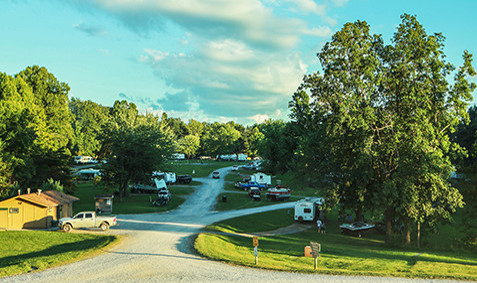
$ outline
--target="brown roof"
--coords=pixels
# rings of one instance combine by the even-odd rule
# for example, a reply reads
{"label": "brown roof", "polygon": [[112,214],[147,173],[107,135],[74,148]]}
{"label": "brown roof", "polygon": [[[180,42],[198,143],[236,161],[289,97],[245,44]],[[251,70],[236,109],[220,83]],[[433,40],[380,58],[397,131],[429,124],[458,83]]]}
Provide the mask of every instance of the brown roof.
{"label": "brown roof", "polygon": [[69,195],[63,193],[58,191],[51,190],[49,191],[41,192],[40,194],[36,193],[33,193],[17,196],[18,199],[22,199],[28,201],[48,207],[54,207],[59,205],[73,202],[79,200],[79,198]]}
{"label": "brown roof", "polygon": [[70,203],[74,202],[79,200],[79,198],[57,191],[53,190],[49,190],[42,193],[43,194],[45,194],[50,197],[59,201],[59,204]]}
{"label": "brown roof", "polygon": [[59,202],[46,195],[42,194],[35,193],[31,193],[29,194],[28,194],[17,196],[17,198],[47,207],[53,207],[58,206]]}

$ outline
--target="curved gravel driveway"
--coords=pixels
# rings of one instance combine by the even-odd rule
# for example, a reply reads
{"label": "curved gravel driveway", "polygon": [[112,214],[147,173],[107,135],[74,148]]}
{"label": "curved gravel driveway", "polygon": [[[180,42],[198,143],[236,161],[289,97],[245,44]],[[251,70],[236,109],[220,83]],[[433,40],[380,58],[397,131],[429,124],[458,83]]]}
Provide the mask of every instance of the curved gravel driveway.
{"label": "curved gravel driveway", "polygon": [[[192,238],[205,226],[221,220],[243,215],[277,209],[293,207],[293,203],[283,203],[274,205],[234,211],[220,212],[210,211],[216,199],[224,186],[224,179],[213,179],[209,177],[199,179],[203,184],[176,210],[168,212],[148,214],[126,215],[119,215],[118,220],[120,225],[111,229],[108,233],[127,236],[120,244],[98,256],[63,266],[57,267],[40,272],[20,275],[11,277],[1,278],[0,282],[168,282],[172,281],[199,282],[229,281],[250,282],[394,282],[429,282],[433,280],[418,280],[414,279],[344,276],[335,276],[271,271],[234,266],[218,262],[210,261],[194,254],[191,249],[193,245]],[[225,176],[231,168],[219,169],[221,176]]]}

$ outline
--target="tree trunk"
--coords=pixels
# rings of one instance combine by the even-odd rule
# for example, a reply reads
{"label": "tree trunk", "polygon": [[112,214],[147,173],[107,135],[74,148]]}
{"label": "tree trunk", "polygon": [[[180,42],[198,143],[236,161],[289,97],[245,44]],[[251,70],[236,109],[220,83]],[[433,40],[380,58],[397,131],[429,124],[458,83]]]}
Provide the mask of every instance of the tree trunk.
{"label": "tree trunk", "polygon": [[410,245],[411,243],[411,230],[410,219],[407,217],[406,216],[405,222],[406,228],[405,243],[406,245]]}
{"label": "tree trunk", "polygon": [[417,222],[417,238],[416,240],[417,248],[420,248],[420,222]]}
{"label": "tree trunk", "polygon": [[362,216],[362,211],[363,211],[361,206],[359,206],[356,210],[356,216],[355,218],[357,222],[365,221],[364,220]]}
{"label": "tree trunk", "polygon": [[386,232],[385,243],[386,244],[388,245],[391,244],[393,233],[393,226],[392,228],[394,218],[394,214],[388,210],[385,213]]}

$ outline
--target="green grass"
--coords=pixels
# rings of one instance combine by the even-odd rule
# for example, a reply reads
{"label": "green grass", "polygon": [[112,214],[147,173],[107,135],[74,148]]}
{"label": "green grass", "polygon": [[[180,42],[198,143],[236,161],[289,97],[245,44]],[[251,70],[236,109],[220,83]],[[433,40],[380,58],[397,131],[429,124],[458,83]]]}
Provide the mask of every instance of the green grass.
{"label": "green grass", "polygon": [[[194,192],[194,187],[185,185],[174,185],[168,187],[172,195],[172,199],[166,206],[156,207],[152,205],[150,201],[155,199],[157,195],[151,194],[139,194],[135,195],[131,194],[127,197],[123,197],[123,201],[121,203],[118,198],[113,198],[113,214],[122,214],[145,213],[159,212],[174,209],[181,205],[185,200],[186,196]],[[94,195],[99,194],[104,194],[105,192],[101,185],[94,185],[92,182],[79,184],[75,191],[75,196],[81,199],[73,204],[75,213],[82,211],[94,210],[95,206],[94,201]]]}
{"label": "green grass", "polygon": [[74,261],[103,248],[117,239],[117,237],[108,235],[99,235],[70,233],[41,231],[5,231],[0,233],[0,251],[0,277],[8,276],[32,271],[41,270]]}
{"label": "green grass", "polygon": [[[299,272],[331,274],[429,278],[443,278],[467,280],[477,280],[477,256],[469,251],[461,250],[444,251],[430,248],[419,250],[412,248],[392,248],[384,245],[384,236],[377,234],[368,234],[362,238],[342,235],[339,231],[336,214],[328,216],[327,225],[327,234],[318,234],[311,224],[309,230],[298,234],[267,237],[260,237],[259,256],[259,263],[258,268]],[[195,247],[198,252],[211,259],[229,262],[235,264],[255,267],[251,238],[206,233],[202,233],[196,238]],[[226,232],[257,232],[271,230],[290,225],[293,221],[286,210],[241,217],[220,222],[207,227],[205,229]],[[304,258],[304,247],[308,245],[310,241],[320,242],[323,251],[318,259],[318,269],[313,271],[313,258]],[[445,242],[441,241],[437,243],[442,246]]]}
{"label": "green grass", "polygon": [[269,231],[293,224],[294,223],[293,214],[293,209],[283,209],[281,210],[271,211],[258,214],[254,215],[249,215],[230,219],[219,222],[209,226],[204,228],[209,231],[232,232],[240,233],[251,232],[258,232]]}
{"label": "green grass", "polygon": [[[249,197],[247,192],[242,191],[235,189],[233,190],[239,193],[226,192],[219,195],[215,206],[215,210],[220,211],[234,210],[237,209],[250,208],[263,206],[276,204],[282,201],[273,201],[267,200],[265,195],[267,191],[262,191],[262,197],[260,201],[253,200]],[[227,196],[227,202],[222,202],[222,198],[223,194]],[[299,199],[299,197],[291,197],[289,201],[295,201]]]}

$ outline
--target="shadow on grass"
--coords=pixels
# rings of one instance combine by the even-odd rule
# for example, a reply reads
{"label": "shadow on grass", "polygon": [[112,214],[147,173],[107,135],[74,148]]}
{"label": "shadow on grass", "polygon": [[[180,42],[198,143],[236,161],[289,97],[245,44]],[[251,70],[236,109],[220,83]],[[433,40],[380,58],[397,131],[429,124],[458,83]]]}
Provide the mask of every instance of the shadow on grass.
{"label": "shadow on grass", "polygon": [[[28,261],[33,262],[40,258],[45,257],[57,256],[65,253],[72,252],[80,252],[91,248],[98,247],[102,247],[112,241],[115,238],[111,236],[112,237],[108,237],[100,239],[89,239],[78,242],[68,243],[53,246],[40,251],[33,252],[11,256],[5,257],[0,259],[0,268],[12,266],[16,265],[20,265]],[[48,261],[51,262],[51,260]]]}

